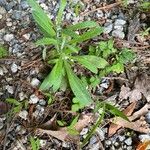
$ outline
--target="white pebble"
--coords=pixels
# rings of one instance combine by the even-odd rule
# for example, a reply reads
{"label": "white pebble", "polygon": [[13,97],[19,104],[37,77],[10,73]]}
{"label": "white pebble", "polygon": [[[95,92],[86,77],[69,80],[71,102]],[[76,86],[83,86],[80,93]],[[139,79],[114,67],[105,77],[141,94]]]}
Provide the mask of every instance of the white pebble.
{"label": "white pebble", "polygon": [[117,37],[121,39],[123,39],[125,36],[124,32],[123,32],[119,30],[114,30],[112,33],[113,38],[114,37]]}
{"label": "white pebble", "polygon": [[18,67],[14,62],[11,66],[11,70],[14,74],[15,73],[18,71]]}
{"label": "white pebble", "polygon": [[45,5],[45,3],[41,3],[40,5],[44,10],[48,10],[48,6]]}
{"label": "white pebble", "polygon": [[34,94],[33,93],[30,97],[29,102],[31,104],[36,104],[39,100],[39,98]]}
{"label": "white pebble", "polygon": [[28,33],[26,34],[24,34],[23,37],[27,40],[31,39],[30,38],[30,34]]}
{"label": "white pebble", "polygon": [[37,78],[33,78],[31,82],[31,84],[33,87],[37,87],[40,83],[40,82]]}
{"label": "white pebble", "polygon": [[28,112],[25,110],[24,110],[19,113],[19,117],[23,118],[21,119],[27,120]]}
{"label": "white pebble", "polygon": [[12,26],[12,22],[6,22],[6,24],[9,28],[10,27]]}
{"label": "white pebble", "polygon": [[0,67],[0,75],[3,76],[4,74],[3,69],[4,68]]}
{"label": "white pebble", "polygon": [[124,141],[128,146],[132,145],[132,140],[133,139],[129,138]]}
{"label": "white pebble", "polygon": [[3,16],[0,14],[0,18],[1,20]]}
{"label": "white pebble", "polygon": [[11,86],[7,85],[6,88],[8,92],[8,93],[13,94],[14,92],[13,86]]}
{"label": "white pebble", "polygon": [[80,135],[84,135],[87,134],[88,130],[88,128],[83,128],[81,132],[80,131]]}
{"label": "white pebble", "polygon": [[126,24],[126,21],[121,19],[116,19],[115,24],[116,25],[122,25],[122,26]]}
{"label": "white pebble", "polygon": [[8,42],[10,42],[14,37],[14,35],[12,34],[7,34],[4,36],[4,40]]}
{"label": "white pebble", "polygon": [[150,141],[150,135],[148,134],[142,134],[138,136],[140,137],[138,138],[142,141],[140,142],[149,141]]}

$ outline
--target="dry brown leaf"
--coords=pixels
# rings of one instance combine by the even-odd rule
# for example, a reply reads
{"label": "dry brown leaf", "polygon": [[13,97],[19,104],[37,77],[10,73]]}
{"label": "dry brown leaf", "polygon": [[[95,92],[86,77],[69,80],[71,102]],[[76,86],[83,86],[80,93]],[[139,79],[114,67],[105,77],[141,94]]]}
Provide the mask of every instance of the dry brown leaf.
{"label": "dry brown leaf", "polygon": [[146,141],[142,143],[141,143],[137,146],[136,150],[146,150],[146,148],[150,145],[150,141]]}
{"label": "dry brown leaf", "polygon": [[150,133],[150,128],[144,126],[143,128],[143,123],[140,121],[139,120],[134,122],[130,122],[118,117],[116,117],[116,118],[111,121],[116,124],[125,128],[128,128],[138,132],[145,133]]}
{"label": "dry brown leaf", "polygon": [[137,76],[137,77],[134,84],[134,89],[132,90],[131,91],[129,87],[125,87],[124,84],[121,88],[120,94],[119,96],[120,100],[127,99],[129,98],[130,102],[137,100],[136,101],[143,99],[142,98],[142,93],[146,98],[149,103],[150,101],[150,81],[149,77],[145,74],[144,74]]}
{"label": "dry brown leaf", "polygon": [[[108,137],[112,136],[113,135],[117,132],[117,130],[121,128],[123,126],[121,126],[117,124],[111,123],[109,128],[108,131]],[[133,112],[135,108],[137,102],[135,101],[132,103],[123,111],[125,115],[130,116]]]}
{"label": "dry brown leaf", "polygon": [[[71,140],[75,140],[79,137],[78,136],[74,136],[69,134],[67,130],[67,127],[62,127],[64,128],[60,128],[58,131],[46,130],[38,128],[37,128],[35,132],[39,135],[40,133],[40,135],[47,134],[56,138],[62,141]],[[81,118],[79,120],[76,124],[75,127],[75,129],[79,132],[85,127],[88,125],[89,125],[89,123],[93,121],[93,119],[92,114],[87,114],[85,115]]]}
{"label": "dry brown leaf", "polygon": [[4,114],[8,112],[10,108],[9,104],[8,104],[4,102],[0,101],[0,115]]}

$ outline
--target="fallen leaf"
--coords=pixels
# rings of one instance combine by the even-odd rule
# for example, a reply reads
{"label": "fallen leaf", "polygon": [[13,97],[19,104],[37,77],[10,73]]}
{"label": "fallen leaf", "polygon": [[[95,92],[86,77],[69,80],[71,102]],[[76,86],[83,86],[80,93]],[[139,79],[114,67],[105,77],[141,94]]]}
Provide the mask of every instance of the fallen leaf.
{"label": "fallen leaf", "polygon": [[[110,137],[116,133],[118,129],[119,129],[123,126],[121,126],[117,124],[111,123],[109,128],[108,131],[108,137]],[[125,115],[130,116],[133,112],[135,108],[137,102],[135,101],[133,102],[123,111]]]}
{"label": "fallen leaf", "polygon": [[[37,128],[35,132],[36,132],[36,134],[40,135],[47,134],[56,138],[62,141],[73,140],[75,140],[75,142],[78,137],[76,134],[76,136],[74,135],[70,135],[68,132],[67,127],[62,127],[61,129],[60,127],[58,131],[46,130],[38,128]],[[89,123],[93,121],[93,119],[92,114],[87,114],[85,115],[79,119],[80,120],[76,123],[75,128],[78,132],[81,132],[82,129],[88,125],[89,125]]]}
{"label": "fallen leaf", "polygon": [[142,143],[141,143],[137,146],[136,150],[146,150],[146,148],[150,145],[150,141],[146,141]]}

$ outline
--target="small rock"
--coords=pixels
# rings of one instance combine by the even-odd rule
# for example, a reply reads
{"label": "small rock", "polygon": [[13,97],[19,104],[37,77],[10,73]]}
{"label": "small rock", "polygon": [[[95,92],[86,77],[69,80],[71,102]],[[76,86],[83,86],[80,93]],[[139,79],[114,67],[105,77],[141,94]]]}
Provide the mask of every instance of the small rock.
{"label": "small rock", "polygon": [[115,30],[112,32],[112,36],[117,37],[121,39],[123,39],[125,36],[124,32],[123,32],[119,30]]}
{"label": "small rock", "polygon": [[34,94],[33,93],[30,97],[29,102],[31,104],[36,104],[39,100],[39,98]]}
{"label": "small rock", "polygon": [[95,144],[90,146],[89,150],[99,150],[100,149],[100,145],[99,142]]}
{"label": "small rock", "polygon": [[41,140],[40,138],[40,145],[42,148],[46,146],[47,140]]}
{"label": "small rock", "polygon": [[4,40],[8,42],[10,42],[14,37],[14,35],[12,34],[7,34],[4,36]]}
{"label": "small rock", "polygon": [[28,112],[25,110],[24,110],[20,112],[19,115],[22,119],[27,120]]}
{"label": "small rock", "polygon": [[92,136],[92,138],[90,140],[89,144],[92,145],[97,142],[97,140],[96,136]]}
{"label": "small rock", "polygon": [[65,18],[66,20],[70,20],[71,16],[71,13],[66,13]]}
{"label": "small rock", "polygon": [[44,10],[48,10],[48,5],[47,7],[45,3],[41,3],[40,5]]}
{"label": "small rock", "polygon": [[31,85],[34,87],[39,87],[37,86],[41,83],[40,82],[37,78],[33,78],[31,82]]}
{"label": "small rock", "polygon": [[19,94],[19,98],[21,101],[25,99],[26,97],[27,99],[27,97],[24,92],[20,92]]}
{"label": "small rock", "polygon": [[26,34],[24,34],[23,37],[27,40],[31,39],[30,38],[30,34],[28,33]]}
{"label": "small rock", "polygon": [[125,140],[125,136],[121,136],[119,135],[118,137],[120,142],[124,141]]}
{"label": "small rock", "polygon": [[122,25],[122,26],[126,24],[126,21],[122,19],[116,19],[115,23],[113,23],[117,26],[118,25]]}
{"label": "small rock", "polygon": [[5,8],[0,6],[0,14],[2,15],[6,13],[6,12]]}
{"label": "small rock", "polygon": [[107,25],[109,26],[104,27],[104,33],[106,33],[107,34],[111,32],[113,28],[113,25],[111,24]]}
{"label": "small rock", "polygon": [[41,106],[45,106],[46,105],[46,101],[44,99],[40,99],[39,102],[39,103]]}
{"label": "small rock", "polygon": [[109,140],[106,140],[105,143],[105,145],[111,145],[113,143]]}
{"label": "small rock", "polygon": [[13,19],[20,20],[22,17],[22,13],[23,12],[19,11],[16,10],[11,13],[13,14],[12,17]]}
{"label": "small rock", "polygon": [[128,146],[132,145],[132,138],[129,138],[124,141]]}
{"label": "small rock", "polygon": [[97,18],[102,18],[104,14],[103,13],[101,10],[98,10],[96,13]]}
{"label": "small rock", "polygon": [[102,142],[105,138],[105,134],[103,130],[99,128],[98,129],[97,127],[96,132],[101,140]]}
{"label": "small rock", "polygon": [[142,142],[146,141],[150,141],[150,134],[141,134],[140,136],[139,134],[139,138]]}
{"label": "small rock", "polygon": [[145,118],[146,122],[150,124],[150,110],[145,116]]}
{"label": "small rock", "polygon": [[18,71],[18,67],[14,62],[11,66],[11,70],[14,74],[15,73]]}
{"label": "small rock", "polygon": [[3,17],[0,13],[0,19],[4,18]]}
{"label": "small rock", "polygon": [[27,2],[28,1],[21,1],[21,3],[20,4],[23,9],[27,9],[29,6]]}
{"label": "small rock", "polygon": [[71,147],[70,146],[69,143],[65,142],[63,142],[62,145],[62,147],[67,148]]}
{"label": "small rock", "polygon": [[123,31],[123,26],[119,25],[115,25],[114,28],[115,29],[122,31]]}
{"label": "small rock", "polygon": [[3,76],[4,74],[3,68],[1,66],[0,68],[0,75]]}
{"label": "small rock", "polygon": [[88,133],[88,128],[83,128],[81,132],[80,131],[80,135],[84,135]]}
{"label": "small rock", "polygon": [[6,88],[8,92],[8,93],[13,94],[14,93],[14,89],[13,86],[11,86],[7,85]]}

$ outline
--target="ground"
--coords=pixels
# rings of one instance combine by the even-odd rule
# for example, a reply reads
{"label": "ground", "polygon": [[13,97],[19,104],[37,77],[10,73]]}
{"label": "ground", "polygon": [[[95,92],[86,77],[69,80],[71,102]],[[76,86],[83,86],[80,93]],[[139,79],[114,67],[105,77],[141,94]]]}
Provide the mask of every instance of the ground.
{"label": "ground", "polygon": [[[31,137],[39,139],[40,149],[46,150],[47,149],[80,149],[80,143],[86,136],[99,117],[99,113],[93,113],[94,105],[85,108],[76,113],[71,111],[71,102],[70,98],[71,94],[70,90],[56,92],[52,96],[53,102],[50,106],[51,99],[39,91],[39,87],[45,77],[51,69],[51,66],[44,62],[42,58],[42,47],[38,47],[34,44],[37,39],[42,36],[31,14],[31,9],[26,0],[0,0],[0,43],[3,48],[7,50],[8,54],[7,56],[0,58],[0,149],[18,150],[21,149],[27,150],[31,149]],[[63,21],[64,26],[87,20],[93,20],[100,24],[104,29],[104,33],[88,42],[93,44],[99,41],[106,41],[113,38],[115,47],[119,49],[124,47],[129,48],[136,54],[136,58],[132,63],[125,66],[125,72],[120,74],[110,74],[102,78],[101,83],[94,89],[89,89],[93,95],[93,99],[109,102],[117,107],[128,116],[130,122],[120,118],[116,118],[108,113],[107,113],[86,145],[81,149],[94,150],[104,149],[113,150],[131,150],[135,149],[140,150],[140,146],[148,145],[150,141],[150,88],[150,37],[148,29],[150,24],[150,16],[149,11],[141,6],[144,2],[136,0],[129,0],[127,5],[118,0],[70,0],[64,12]],[[59,0],[37,0],[44,10],[53,21],[59,8]],[[75,128],[80,131],[80,136],[73,136],[68,134],[68,128],[58,126],[58,120],[64,120],[68,126],[74,117],[78,115],[80,116]],[[77,73],[89,74],[77,66]],[[11,101],[14,98],[16,103],[12,105],[7,100]],[[90,45],[85,41],[83,48]],[[13,112],[13,108],[16,108],[16,113]]]}

